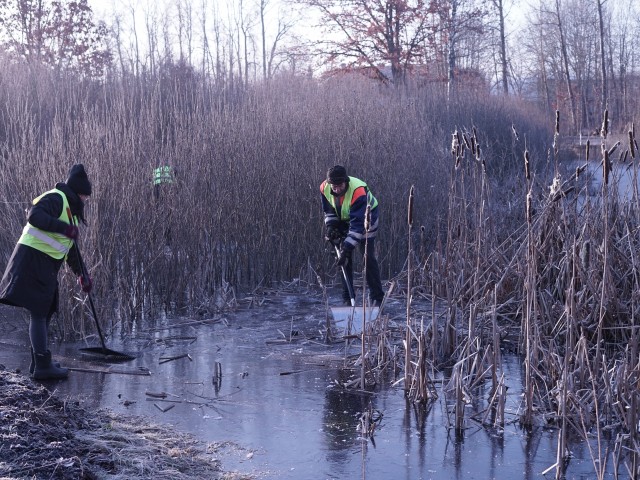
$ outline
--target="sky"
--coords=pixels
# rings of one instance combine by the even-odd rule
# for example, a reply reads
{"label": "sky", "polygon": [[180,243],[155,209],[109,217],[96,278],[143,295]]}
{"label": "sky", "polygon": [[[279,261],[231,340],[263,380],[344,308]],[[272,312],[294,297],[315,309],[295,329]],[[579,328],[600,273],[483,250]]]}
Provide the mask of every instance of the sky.
{"label": "sky", "polygon": [[[180,3],[180,0],[88,0],[97,20],[105,20],[109,26],[115,13],[121,15],[125,25],[132,21],[132,12],[135,12],[138,35],[143,36],[146,28],[144,21],[149,12],[165,12],[169,11],[176,16],[176,5]],[[193,28],[198,36],[201,29],[201,21],[199,17],[203,4],[207,5],[207,11],[209,26],[213,23],[214,9],[224,24],[229,24],[230,12],[240,4],[240,0],[181,0],[186,4],[191,4],[193,9]],[[282,0],[268,0],[267,13],[266,17],[268,21],[267,31],[270,23],[272,30],[277,22],[278,11],[285,8],[286,2]],[[245,11],[255,10],[259,0],[243,0]],[[170,24],[176,30],[178,23],[177,18]]]}

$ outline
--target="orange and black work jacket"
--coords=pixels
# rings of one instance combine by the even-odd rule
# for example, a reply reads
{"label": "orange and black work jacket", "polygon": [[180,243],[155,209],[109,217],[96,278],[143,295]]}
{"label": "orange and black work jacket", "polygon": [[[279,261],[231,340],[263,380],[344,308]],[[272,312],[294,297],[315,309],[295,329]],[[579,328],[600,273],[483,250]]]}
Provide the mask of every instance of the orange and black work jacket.
{"label": "orange and black work jacket", "polygon": [[[354,177],[350,177],[346,192],[342,196],[338,197],[332,194],[331,185],[325,180],[320,186],[324,216],[325,227],[336,227],[347,234],[342,247],[350,251],[359,243],[364,242],[365,238],[375,238],[378,228],[378,202],[369,190],[366,182]],[[368,204],[370,208],[370,215],[368,229],[365,229],[365,217]]]}

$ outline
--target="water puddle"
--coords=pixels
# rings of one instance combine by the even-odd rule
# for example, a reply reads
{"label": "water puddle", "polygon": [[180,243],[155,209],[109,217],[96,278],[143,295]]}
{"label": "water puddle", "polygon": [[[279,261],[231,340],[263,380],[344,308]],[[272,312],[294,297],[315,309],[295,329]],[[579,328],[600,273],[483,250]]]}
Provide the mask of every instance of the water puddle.
{"label": "water puddle", "polygon": [[[327,345],[321,341],[327,314],[322,297],[290,294],[266,297],[262,305],[211,318],[185,319],[182,327],[169,328],[162,321],[151,327],[142,327],[125,341],[107,337],[107,347],[117,351],[137,351],[141,355],[131,362],[113,365],[87,362],[78,352],[83,345],[55,345],[51,348],[64,365],[76,368],[67,380],[54,385],[58,396],[78,398],[87,408],[107,408],[120,413],[145,416],[219,445],[223,468],[271,479],[328,479],[365,478],[369,480],[406,479],[538,479],[543,471],[555,463],[557,433],[552,429],[539,428],[528,434],[516,425],[522,385],[519,359],[506,357],[503,367],[508,386],[507,425],[503,431],[487,429],[470,421],[463,437],[455,438],[442,394],[427,410],[406,402],[402,387],[385,387],[373,393],[345,391],[339,384],[346,381],[345,356],[358,354],[359,344],[348,350],[342,341]],[[0,360],[9,370],[28,367],[26,323],[18,319],[13,329],[4,321]],[[566,478],[594,479],[594,470],[587,445],[577,440],[570,445],[573,455]],[[368,410],[381,417],[372,439],[363,438],[358,430],[362,414]],[[403,303],[390,301],[383,314],[393,315],[394,308],[402,318]],[[470,410],[481,410],[482,405],[469,405]]]}

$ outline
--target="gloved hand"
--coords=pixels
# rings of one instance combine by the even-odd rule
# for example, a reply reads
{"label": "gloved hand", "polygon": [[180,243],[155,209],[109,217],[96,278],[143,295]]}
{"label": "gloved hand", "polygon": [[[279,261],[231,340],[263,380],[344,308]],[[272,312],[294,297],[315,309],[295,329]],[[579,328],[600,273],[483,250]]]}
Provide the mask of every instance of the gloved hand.
{"label": "gloved hand", "polygon": [[328,226],[326,232],[325,239],[330,242],[334,245],[339,245],[343,238],[341,233],[339,229],[337,227],[333,226]]}
{"label": "gloved hand", "polygon": [[78,238],[79,234],[79,230],[77,226],[73,225],[67,225],[64,230],[63,235],[64,235],[69,238],[75,240]]}
{"label": "gloved hand", "polygon": [[351,250],[341,249],[336,264],[339,267],[346,267],[349,263],[351,260]]}
{"label": "gloved hand", "polygon": [[83,274],[78,276],[78,283],[82,290],[84,292],[88,294],[92,291],[92,280],[91,278],[88,274],[86,275]]}

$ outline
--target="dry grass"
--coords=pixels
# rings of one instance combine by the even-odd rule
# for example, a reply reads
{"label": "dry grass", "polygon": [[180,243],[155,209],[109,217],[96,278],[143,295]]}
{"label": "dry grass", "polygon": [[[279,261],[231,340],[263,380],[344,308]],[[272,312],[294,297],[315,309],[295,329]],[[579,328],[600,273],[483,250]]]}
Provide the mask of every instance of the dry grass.
{"label": "dry grass", "polygon": [[[8,260],[30,199],[64,177],[71,163],[84,162],[96,187],[82,234],[82,251],[95,279],[98,302],[108,332],[115,328],[125,332],[141,318],[156,318],[162,310],[198,314],[233,307],[238,290],[285,280],[318,285],[327,275],[318,187],[328,166],[341,163],[369,183],[381,206],[380,260],[385,278],[395,281],[408,302],[404,329],[394,330],[383,320],[369,327],[360,357],[360,387],[376,384],[384,371],[405,372],[404,387],[414,402],[427,405],[436,395],[429,373],[448,365],[454,371],[443,393],[454,400],[452,427],[461,432],[469,419],[463,413],[483,382],[490,381],[489,412],[481,422],[497,426],[504,423],[504,385],[499,348],[509,340],[522,356],[526,374],[520,422],[527,427],[550,424],[559,428],[558,472],[566,456],[564,435],[571,430],[600,437],[604,429],[617,428],[616,466],[637,473],[638,339],[640,196],[637,189],[624,202],[619,191],[620,171],[638,177],[638,150],[634,126],[629,126],[627,145],[602,138],[600,152],[583,152],[578,170],[562,171],[570,158],[564,148],[560,120],[546,130],[529,111],[502,101],[465,100],[446,105],[438,92],[424,90],[391,92],[345,78],[321,83],[301,78],[284,79],[227,94],[199,78],[182,76],[98,84],[55,83],[45,73],[35,79],[9,65],[0,72],[2,170],[0,196],[6,207],[0,230],[0,252]],[[74,296],[75,284],[68,275],[62,278],[64,335],[84,335],[93,331]],[[177,183],[152,200],[151,170],[162,162],[178,167]],[[420,295],[441,299],[446,307],[424,318],[415,314],[410,299]],[[607,451],[593,449],[594,462],[602,466]],[[407,200],[412,191],[412,229],[407,223]],[[602,165],[597,175],[587,162]],[[596,177],[601,187],[594,192],[591,181]]]}
{"label": "dry grass", "polygon": [[[324,274],[322,220],[318,187],[329,165],[344,163],[354,175],[365,179],[381,202],[383,228],[378,242],[384,278],[394,277],[406,260],[405,204],[409,180],[416,185],[415,222],[423,233],[422,251],[430,250],[443,223],[448,169],[440,167],[445,160],[441,134],[458,115],[434,115],[443,111],[438,91],[393,92],[349,78],[321,83],[305,78],[287,78],[227,94],[213,84],[185,74],[121,81],[109,80],[102,84],[57,79],[44,71],[35,76],[17,66],[4,63],[0,75],[0,144],[3,166],[0,176],[0,201],[6,206],[0,231],[0,257],[6,262],[24,223],[24,212],[32,198],[65,178],[71,163],[84,163],[95,186],[87,211],[88,226],[80,231],[83,256],[94,278],[96,303],[108,334],[115,328],[126,332],[133,321],[157,317],[161,312],[204,313],[230,307],[238,290],[289,280],[313,271]],[[62,312],[65,337],[93,332],[92,323],[75,299],[75,278],[62,276]],[[165,162],[177,167],[177,183],[161,192],[160,200],[154,200],[151,182],[152,169]],[[501,120],[504,106],[487,104],[469,107]]]}
{"label": "dry grass", "polygon": [[0,473],[1,478],[94,479],[98,478],[127,479],[173,479],[206,478],[224,480],[250,479],[254,477],[232,472],[224,472],[218,459],[220,451],[231,446],[215,444],[206,445],[190,436],[159,425],[154,425],[143,419],[119,416],[107,411],[86,411],[75,403],[64,402],[41,386],[37,386],[24,377],[0,370],[0,403],[3,413],[0,419]]}
{"label": "dry grass", "polygon": [[[451,427],[462,434],[467,422],[464,406],[477,400],[478,386],[491,380],[487,408],[481,423],[489,427],[504,424],[504,380],[499,352],[501,340],[514,340],[523,359],[524,381],[520,423],[529,428],[549,424],[558,427],[558,462],[552,467],[561,478],[570,455],[566,436],[577,431],[588,442],[597,478],[604,478],[607,462],[612,461],[616,472],[624,471],[634,478],[640,473],[638,462],[638,386],[640,370],[637,316],[640,284],[636,269],[640,244],[639,199],[636,187],[630,198],[623,197],[619,189],[621,171],[631,172],[632,179],[637,180],[636,143],[633,127],[629,130],[629,143],[615,162],[612,155],[621,144],[608,145],[606,135],[602,140],[600,177],[596,179],[586,163],[562,176],[559,159],[568,153],[562,151],[559,127],[557,122],[550,159],[551,185],[546,189],[544,177],[536,179],[528,149],[524,149],[522,196],[523,227],[514,228],[508,236],[496,234],[486,166],[492,161],[476,150],[478,131],[453,132],[453,156],[446,240],[416,272],[430,280],[433,296],[441,295],[451,314],[440,323],[438,338],[454,332],[444,348],[430,350],[429,361],[435,365],[454,364],[444,392],[450,397]],[[405,358],[421,357],[424,341],[415,334]],[[410,379],[412,400],[425,401],[412,391],[419,376],[416,372]],[[613,453],[608,449],[609,431],[618,432]],[[594,196],[591,181],[601,184]]]}

